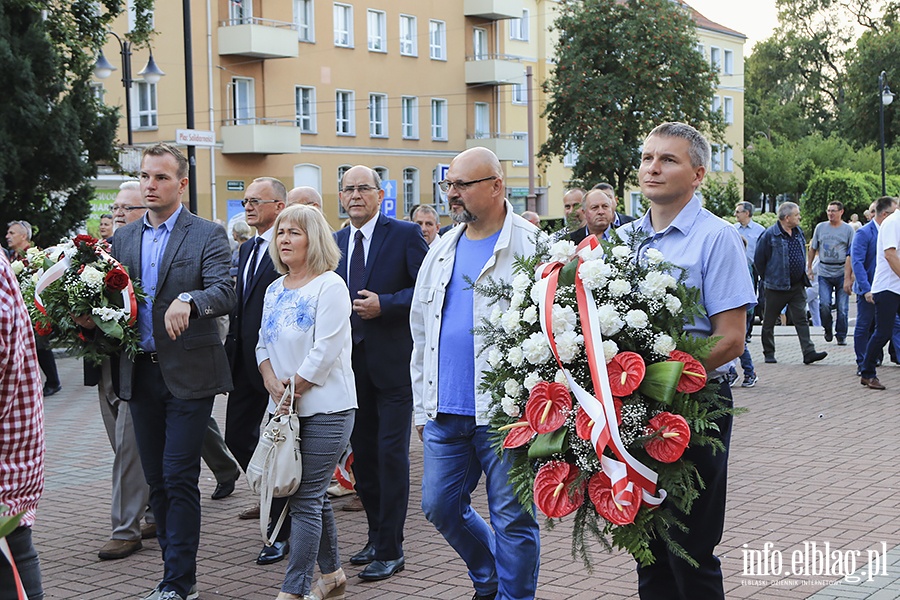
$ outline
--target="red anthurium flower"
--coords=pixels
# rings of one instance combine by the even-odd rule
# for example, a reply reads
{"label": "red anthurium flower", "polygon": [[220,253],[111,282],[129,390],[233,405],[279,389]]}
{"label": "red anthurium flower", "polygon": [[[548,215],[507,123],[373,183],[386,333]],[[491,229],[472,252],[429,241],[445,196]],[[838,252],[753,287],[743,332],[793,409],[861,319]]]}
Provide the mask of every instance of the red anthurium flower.
{"label": "red anthurium flower", "polygon": [[[587,440],[591,439],[590,435],[594,422],[583,408],[579,405],[576,414],[575,426],[577,435],[582,439]],[[622,401],[618,398],[613,398],[617,420],[617,424],[621,424],[622,416],[621,412],[622,406]]]}
{"label": "red anthurium flower", "polygon": [[630,505],[621,505],[614,500],[610,478],[601,470],[590,478],[588,486],[588,494],[598,513],[603,518],[616,525],[627,525],[633,523],[641,504],[642,490],[637,486],[633,486],[633,500]]}
{"label": "red anthurium flower", "polygon": [[573,483],[579,475],[580,471],[576,466],[560,461],[552,461],[541,467],[535,476],[534,485],[534,494],[535,504],[542,513],[552,518],[559,518],[575,512],[584,500],[584,492],[583,487],[572,488]]}
{"label": "red anthurium flower", "polygon": [[669,360],[683,362],[685,366],[678,384],[676,388],[678,392],[691,393],[697,392],[705,387],[707,380],[707,375],[705,369],[701,363],[690,354],[679,350],[675,350],[670,353]]}
{"label": "red anthurium flower", "polygon": [[615,355],[607,365],[610,386],[612,393],[615,397],[625,397],[631,394],[640,386],[646,371],[646,366],[643,359],[639,354],[632,352],[621,352]]}
{"label": "red anthurium flower", "polygon": [[663,412],[651,418],[648,422],[649,427],[659,433],[646,442],[644,447],[648,454],[654,459],[664,463],[671,463],[677,461],[682,455],[689,443],[691,433],[687,421],[680,415],[667,412]]}
{"label": "red anthurium flower", "polygon": [[566,415],[572,408],[571,396],[566,386],[560,383],[550,383],[543,381],[535,385],[531,392],[525,407],[525,416],[532,428],[538,433],[548,433],[556,430],[565,423]]}
{"label": "red anthurium flower", "polygon": [[508,431],[503,443],[503,448],[507,449],[520,447],[530,441],[535,434],[535,432],[530,425],[527,420],[523,420],[509,424],[499,428],[499,431]]}

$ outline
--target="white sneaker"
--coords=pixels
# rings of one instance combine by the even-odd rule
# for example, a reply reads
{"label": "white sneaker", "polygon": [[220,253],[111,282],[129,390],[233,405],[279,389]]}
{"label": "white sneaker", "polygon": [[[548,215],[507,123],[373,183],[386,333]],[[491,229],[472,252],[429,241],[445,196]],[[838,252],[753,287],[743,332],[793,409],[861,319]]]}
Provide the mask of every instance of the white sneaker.
{"label": "white sneaker", "polygon": [[199,599],[199,594],[196,583],[190,588],[187,598],[185,599],[188,600],[195,600]]}
{"label": "white sneaker", "polygon": [[327,490],[327,494],[331,497],[341,497],[355,493],[353,489],[348,489],[344,487],[338,483],[329,487]]}

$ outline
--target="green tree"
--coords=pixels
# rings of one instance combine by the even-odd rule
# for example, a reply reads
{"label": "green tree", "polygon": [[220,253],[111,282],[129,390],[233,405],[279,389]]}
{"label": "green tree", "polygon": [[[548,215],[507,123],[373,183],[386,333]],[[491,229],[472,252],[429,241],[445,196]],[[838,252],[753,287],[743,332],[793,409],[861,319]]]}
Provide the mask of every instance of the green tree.
{"label": "green tree", "polygon": [[681,6],[668,0],[564,0],[559,6],[560,14],[553,27],[560,33],[555,50],[557,63],[543,86],[550,99],[543,114],[548,120],[550,135],[538,153],[542,160],[563,156],[574,148],[579,157],[573,170],[574,177],[587,182],[606,181],[614,185],[620,198],[639,164],[639,151],[644,138],[654,126],[666,121],[684,121],[703,129],[719,140],[723,127],[721,114],[711,110],[711,99],[716,78],[710,66],[697,51],[696,31],[690,16]]}
{"label": "green tree", "polygon": [[[102,106],[90,88],[92,69],[97,49],[104,43],[108,23],[124,9],[121,0],[77,0],[66,2],[55,0],[6,0],[0,3],[0,71],[6,84],[0,104],[0,225],[17,218],[28,220],[38,229],[37,243],[48,246],[78,226],[89,212],[89,201],[93,191],[87,180],[96,175],[96,161],[113,160],[117,110]],[[132,39],[146,40],[149,24],[143,17]],[[140,0],[137,8],[147,14],[153,0]]]}

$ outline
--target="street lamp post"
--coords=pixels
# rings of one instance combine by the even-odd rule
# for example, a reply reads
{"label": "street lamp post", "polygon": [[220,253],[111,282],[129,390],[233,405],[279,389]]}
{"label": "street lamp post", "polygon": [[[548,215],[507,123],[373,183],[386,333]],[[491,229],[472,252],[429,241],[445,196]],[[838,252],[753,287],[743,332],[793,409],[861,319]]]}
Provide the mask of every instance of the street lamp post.
{"label": "street lamp post", "polygon": [[881,166],[882,196],[886,196],[886,178],[885,155],[885,138],[884,115],[884,107],[891,104],[894,96],[887,84],[886,79],[886,72],[882,71],[878,78],[880,101],[879,105],[880,113],[880,132]]}
{"label": "street lamp post", "polygon": [[[118,41],[122,63],[122,82],[125,89],[126,122],[127,134],[127,143],[129,147],[133,145],[133,137],[131,111],[131,101],[130,92],[133,82],[131,65],[132,43],[112,31],[107,31]],[[156,84],[164,74],[155,63],[151,50],[149,59],[146,65],[138,74],[146,82],[150,84]],[[107,79],[116,69],[105,57],[101,50],[94,67],[95,76],[99,79]]]}

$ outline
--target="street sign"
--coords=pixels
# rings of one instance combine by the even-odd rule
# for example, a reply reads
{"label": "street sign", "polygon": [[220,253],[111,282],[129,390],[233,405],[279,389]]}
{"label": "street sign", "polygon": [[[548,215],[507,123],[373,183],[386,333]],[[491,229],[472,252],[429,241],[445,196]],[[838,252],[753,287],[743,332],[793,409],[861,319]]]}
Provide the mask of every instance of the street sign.
{"label": "street sign", "polygon": [[189,146],[216,146],[215,131],[207,131],[191,129],[176,129],[176,143]]}
{"label": "street sign", "polygon": [[396,218],[397,212],[397,184],[396,180],[382,180],[382,189],[384,192],[384,196],[381,207],[381,212],[386,216]]}
{"label": "street sign", "polygon": [[244,181],[240,180],[226,180],[226,187],[227,191],[244,191]]}

